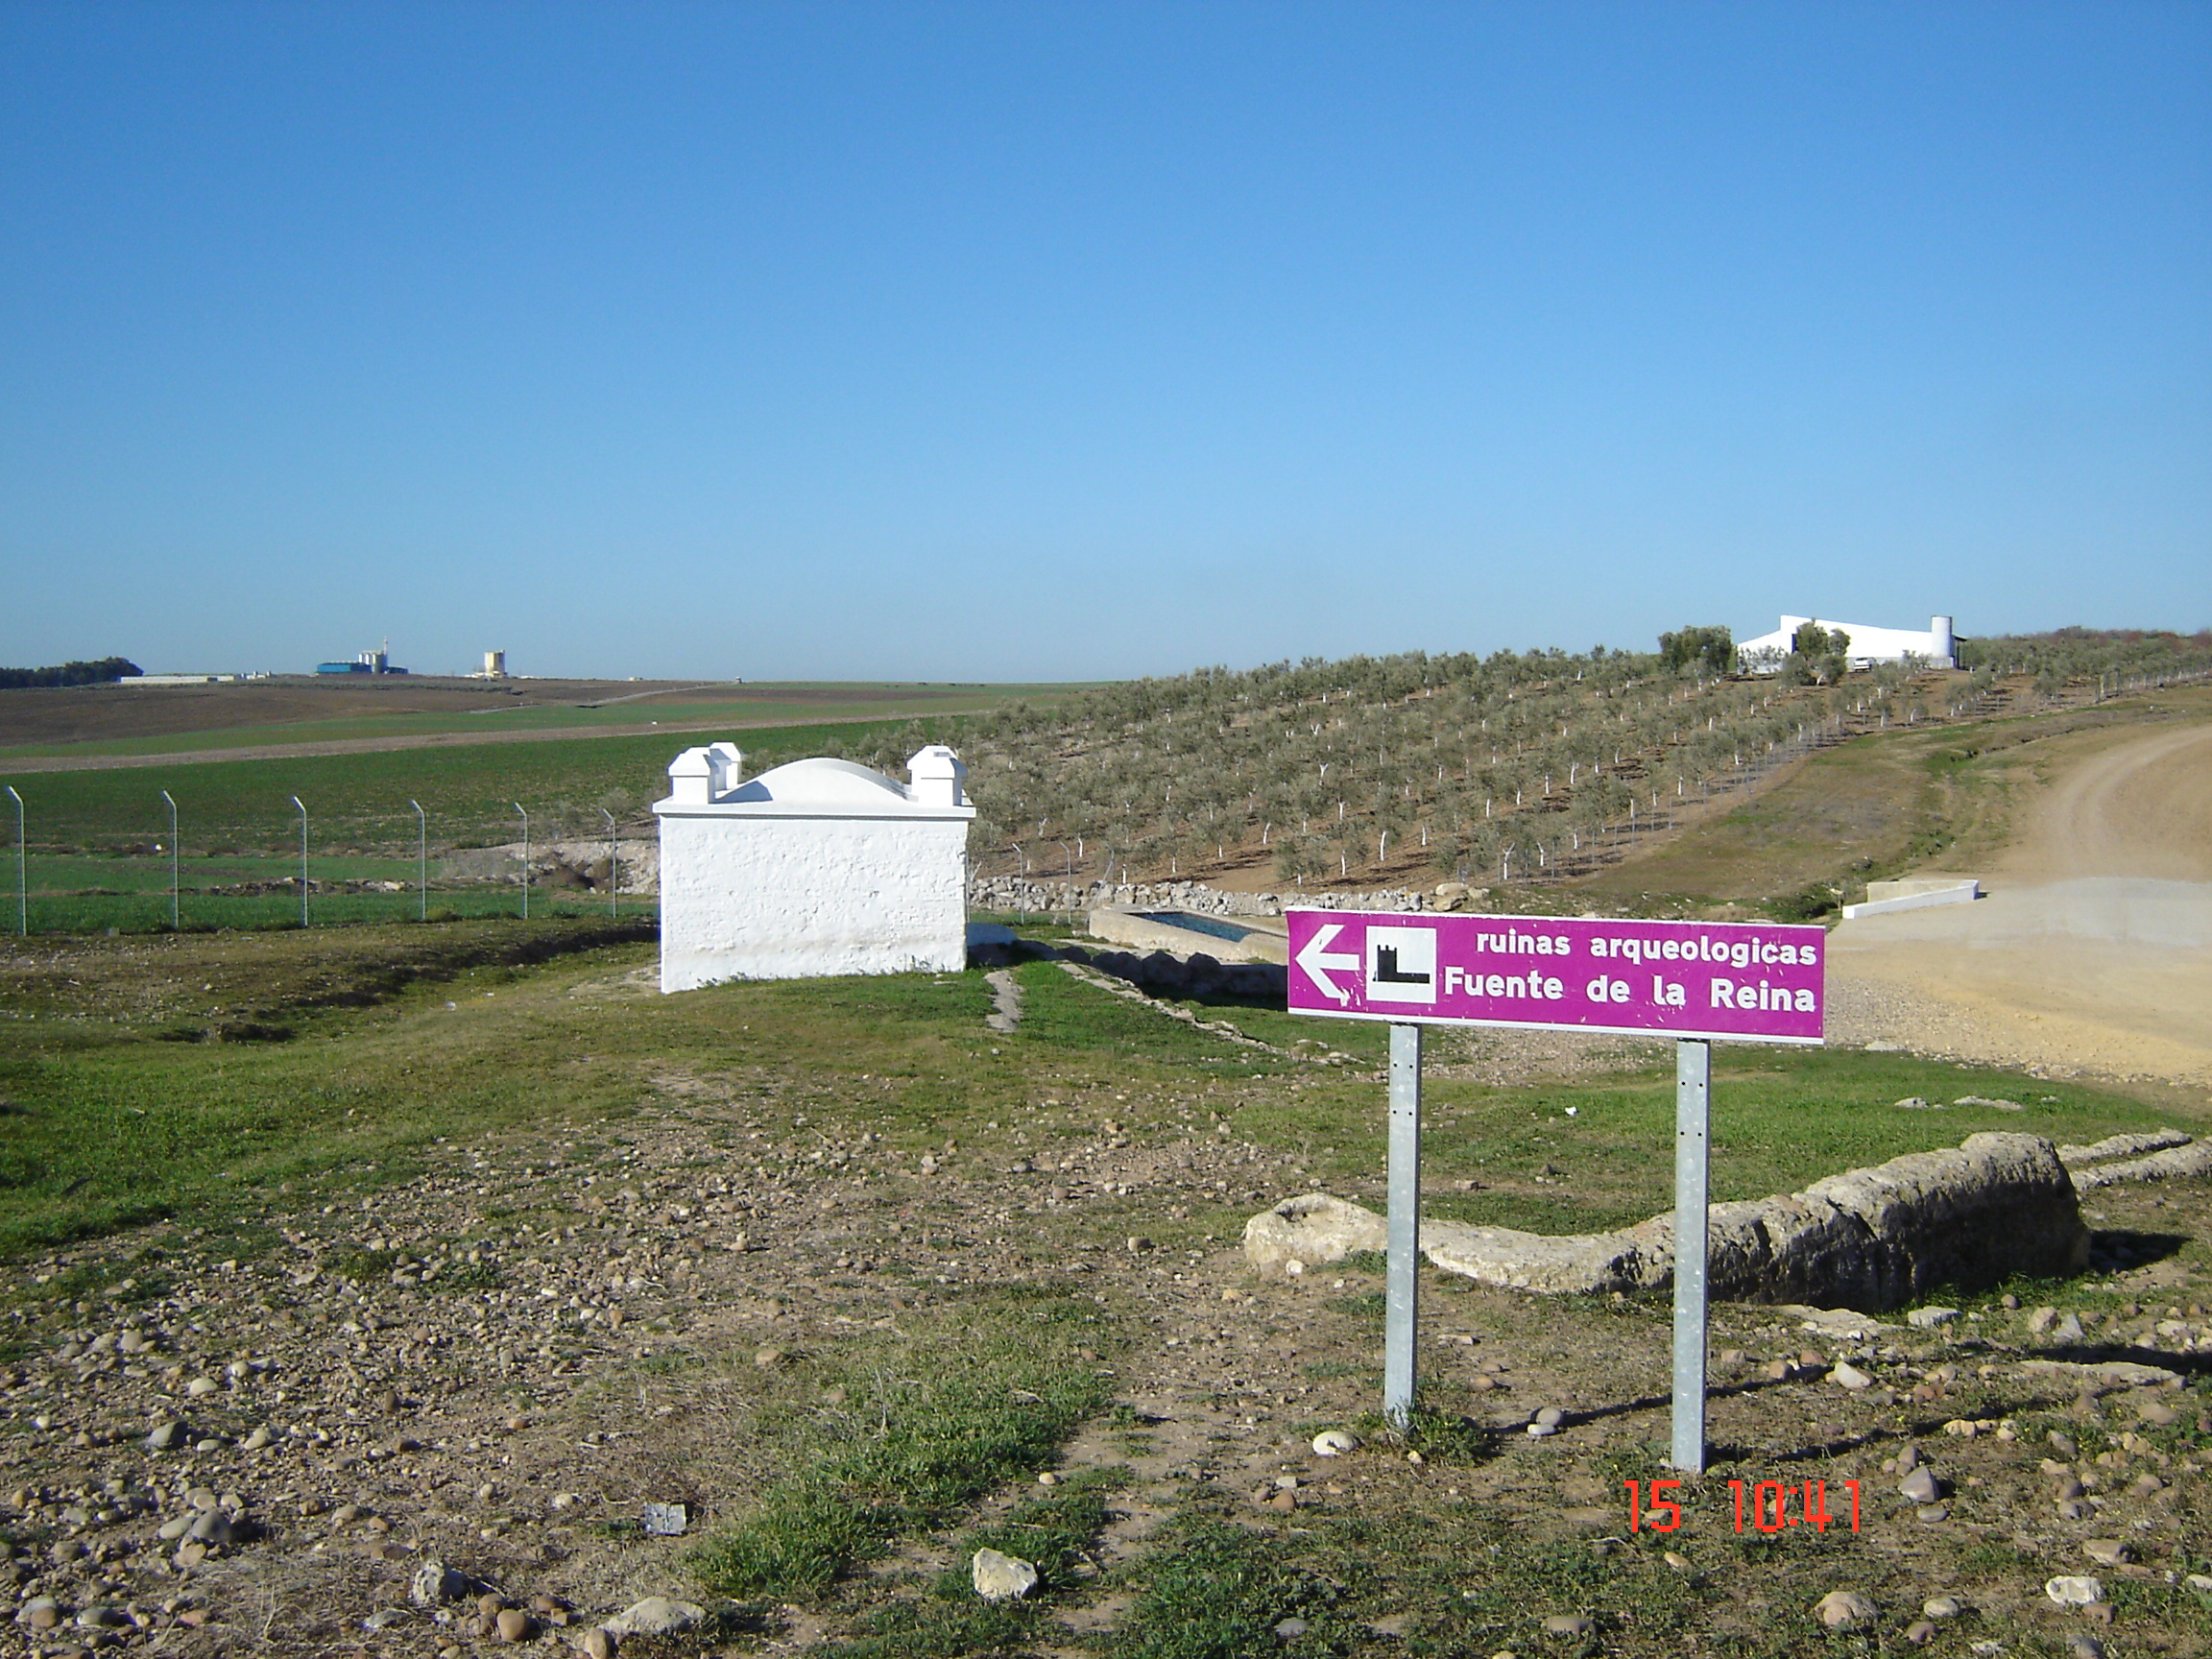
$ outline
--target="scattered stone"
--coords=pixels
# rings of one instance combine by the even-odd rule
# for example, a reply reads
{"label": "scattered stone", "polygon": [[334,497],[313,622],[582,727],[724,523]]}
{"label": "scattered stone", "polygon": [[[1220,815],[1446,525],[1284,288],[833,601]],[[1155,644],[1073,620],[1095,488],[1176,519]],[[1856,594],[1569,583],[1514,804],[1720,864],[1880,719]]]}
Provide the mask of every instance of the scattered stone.
{"label": "scattered stone", "polygon": [[2095,1577],[2083,1575],[2056,1575],[2048,1580],[2045,1586],[2045,1594],[2052,1602],[2062,1607],[2082,1607],[2103,1601],[2104,1590],[2101,1581]]}
{"label": "scattered stone", "polygon": [[2043,1334],[2051,1331],[2058,1317],[2057,1309],[2046,1306],[2037,1308],[2031,1312],[2027,1322],[2029,1331],[2035,1334]]}
{"label": "scattered stone", "polygon": [[1945,1307],[1925,1307],[1911,1310],[1907,1314],[1908,1324],[1918,1329],[1936,1329],[1956,1322],[1960,1317],[1960,1309]]}
{"label": "scattered stone", "polygon": [[191,1527],[187,1535],[194,1541],[215,1547],[229,1545],[234,1539],[234,1529],[228,1518],[219,1510],[202,1513]]}
{"label": "scattered stone", "polygon": [[1563,1423],[1564,1413],[1560,1408],[1553,1407],[1545,1407],[1534,1412],[1532,1418],[1534,1424],[1550,1428],[1557,1428]]}
{"label": "scattered stone", "polygon": [[1543,1621],[1542,1628],[1546,1634],[1568,1636],[1588,1636],[1596,1631],[1595,1622],[1585,1617],[1567,1615],[1551,1615]]}
{"label": "scattered stone", "polygon": [[1923,1646],[1933,1641],[1937,1633],[1937,1625],[1932,1621],[1923,1619],[1907,1625],[1902,1634],[1906,1641],[1917,1646]]}
{"label": "scattered stone", "polygon": [[2069,1659],[2106,1659],[2106,1650],[2102,1641],[2086,1633],[2076,1633],[2068,1638],[2067,1648]]}
{"label": "scattered stone", "polygon": [[1933,1107],[1928,1097],[1914,1095],[1902,1098],[1893,1103],[1895,1108],[1909,1110],[1921,1110],[1941,1109]]}
{"label": "scattered stone", "polygon": [[1317,1455],[1326,1456],[1343,1455],[1358,1451],[1361,1444],[1358,1437],[1344,1431],[1331,1430],[1315,1435],[1311,1443],[1311,1449]]}
{"label": "scattered stone", "polygon": [[1878,1607],[1869,1598],[1856,1591],[1837,1590],[1823,1597],[1812,1609],[1814,1616],[1826,1627],[1832,1629],[1855,1629],[1870,1623],[1878,1618]]}
{"label": "scattered stone", "polygon": [[1913,1503],[1925,1505],[1936,1503],[1943,1494],[1942,1484],[1931,1470],[1923,1466],[1912,1469],[1899,1485],[1899,1493]]}
{"label": "scattered stone", "polygon": [[1848,1362],[1839,1362],[1830,1370],[1829,1379],[1847,1390],[1856,1391],[1863,1390],[1872,1386],[1875,1378]]}
{"label": "scattered stone", "polygon": [[1964,1603],[1957,1597],[1946,1595],[1929,1599],[1923,1605],[1923,1614],[1930,1619],[1941,1621],[1957,1617],[1964,1611]]}
{"label": "scattered stone", "polygon": [[498,1639],[507,1643],[522,1643],[535,1634],[536,1624],[532,1617],[522,1610],[509,1608],[495,1614],[494,1623]]}
{"label": "scattered stone", "polygon": [[1279,1641],[1286,1643],[1300,1639],[1309,1633],[1310,1626],[1307,1621],[1294,1617],[1288,1617],[1273,1625],[1273,1633]]}
{"label": "scattered stone", "polygon": [[1035,1588],[1040,1576],[1034,1564],[991,1549],[980,1549],[972,1557],[972,1579],[976,1592],[985,1601],[995,1602],[1022,1599]]}
{"label": "scattered stone", "polygon": [[1916,1519],[1925,1524],[1937,1524],[1947,1520],[1950,1512],[1948,1504],[1938,1503],[1921,1506],[1916,1511]]}
{"label": "scattered stone", "polygon": [[638,1601],[604,1624],[603,1629],[613,1637],[666,1635],[693,1628],[706,1620],[708,1611],[699,1605],[653,1595]]}
{"label": "scattered stone", "polygon": [[575,1645],[576,1650],[587,1659],[614,1659],[616,1640],[606,1628],[596,1626],[586,1629],[578,1638]]}
{"label": "scattered stone", "polygon": [[758,1369],[769,1370],[781,1366],[788,1357],[782,1348],[772,1345],[764,1345],[755,1350],[754,1362]]}
{"label": "scattered stone", "polygon": [[647,1503],[642,1507],[641,1526],[646,1534],[656,1536],[677,1536],[685,1533],[688,1525],[688,1509],[685,1503]]}
{"label": "scattered stone", "polygon": [[169,1452],[189,1442],[189,1431],[183,1423],[172,1419],[156,1424],[145,1438],[144,1444],[147,1451],[156,1453]]}
{"label": "scattered stone", "polygon": [[461,1572],[447,1567],[438,1559],[424,1561],[413,1575],[410,1584],[410,1599],[417,1607],[432,1607],[463,1599],[478,1589],[476,1582]]}
{"label": "scattered stone", "polygon": [[2105,1567],[2122,1567],[2134,1559],[2134,1551],[2127,1542],[2118,1539],[2102,1538],[2086,1540],[2082,1545],[2082,1552],[2093,1563]]}

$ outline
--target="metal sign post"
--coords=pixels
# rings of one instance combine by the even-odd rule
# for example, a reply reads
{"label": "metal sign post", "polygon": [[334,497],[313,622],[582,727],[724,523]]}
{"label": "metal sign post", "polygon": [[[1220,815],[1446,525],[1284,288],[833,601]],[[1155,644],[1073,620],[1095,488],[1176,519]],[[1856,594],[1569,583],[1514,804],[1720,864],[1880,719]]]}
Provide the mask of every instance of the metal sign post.
{"label": "metal sign post", "polygon": [[1703,1473],[1707,1356],[1711,1042],[1822,1043],[1826,934],[1818,926],[1602,919],[1293,910],[1286,911],[1290,1012],[1390,1023],[1384,1417],[1403,1430],[1412,1410],[1416,1381],[1421,1025],[1451,1024],[1671,1036],[1677,1040],[1675,1258],[1671,1463],[1688,1474]]}
{"label": "metal sign post", "polygon": [[1421,1063],[1422,1030],[1416,1023],[1395,1022],[1390,1027],[1388,1102],[1386,1296],[1383,1416],[1402,1431],[1406,1428],[1413,1406],[1416,1387],[1417,1315],[1419,1239]]}
{"label": "metal sign post", "polygon": [[1705,1392],[1708,1354],[1708,1212],[1710,1042],[1684,1038],[1676,1044],[1676,1178],[1674,1222],[1675,1249],[1672,1367],[1671,1465],[1687,1473],[1702,1475],[1705,1465]]}

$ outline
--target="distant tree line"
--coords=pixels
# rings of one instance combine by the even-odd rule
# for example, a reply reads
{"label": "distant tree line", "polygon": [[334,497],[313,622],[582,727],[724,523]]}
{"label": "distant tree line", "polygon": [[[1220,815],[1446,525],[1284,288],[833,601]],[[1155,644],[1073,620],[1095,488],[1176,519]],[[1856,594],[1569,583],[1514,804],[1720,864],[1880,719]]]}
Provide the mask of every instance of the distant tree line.
{"label": "distant tree line", "polygon": [[93,661],[73,661],[62,664],[34,668],[0,668],[0,688],[61,687],[108,683],[142,676],[143,669],[121,656]]}

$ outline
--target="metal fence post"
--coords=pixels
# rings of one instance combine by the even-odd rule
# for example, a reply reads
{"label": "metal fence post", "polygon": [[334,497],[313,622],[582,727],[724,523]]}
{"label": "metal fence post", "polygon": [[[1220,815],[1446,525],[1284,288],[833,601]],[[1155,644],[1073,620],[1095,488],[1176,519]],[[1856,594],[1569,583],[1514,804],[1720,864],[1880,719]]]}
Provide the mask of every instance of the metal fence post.
{"label": "metal fence post", "polygon": [[1674,1214],[1674,1296],[1671,1464],[1686,1473],[1701,1476],[1705,1467],[1705,1395],[1708,1334],[1707,1282],[1710,1070],[1711,1044],[1703,1040],[1677,1040],[1676,1201]]}
{"label": "metal fence post", "polygon": [[426,848],[426,815],[419,803],[411,799],[410,805],[417,812],[419,820],[419,921],[427,922]]}
{"label": "metal fence post", "polygon": [[529,898],[531,878],[529,817],[527,812],[517,801],[514,805],[521,819],[522,832],[521,918],[527,920],[529,915]]}
{"label": "metal fence post", "polygon": [[611,812],[600,806],[601,814],[606,821],[609,839],[609,888],[611,919],[618,917],[618,851],[614,821]]}
{"label": "metal fence post", "polygon": [[1390,1025],[1387,1159],[1386,1302],[1383,1414],[1399,1431],[1407,1428],[1414,1403],[1419,1247],[1421,1026],[1409,1022]]}
{"label": "metal fence post", "polygon": [[301,926],[304,930],[309,925],[308,812],[298,797],[290,798],[301,816]]}
{"label": "metal fence post", "polygon": [[179,830],[177,805],[169,791],[162,789],[160,793],[169,809],[171,830],[170,838],[170,850],[172,864],[172,931],[180,930],[180,911]]}
{"label": "metal fence post", "polygon": [[18,919],[19,934],[28,937],[27,877],[27,845],[25,835],[24,802],[12,785],[7,786],[7,792],[13,802],[17,820],[18,882]]}

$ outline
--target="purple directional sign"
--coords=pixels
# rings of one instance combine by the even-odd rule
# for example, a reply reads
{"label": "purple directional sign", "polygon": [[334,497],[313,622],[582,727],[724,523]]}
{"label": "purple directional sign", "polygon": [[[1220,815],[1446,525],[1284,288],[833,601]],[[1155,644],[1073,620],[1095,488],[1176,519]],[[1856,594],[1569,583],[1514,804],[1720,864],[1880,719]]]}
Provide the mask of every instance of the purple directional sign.
{"label": "purple directional sign", "polygon": [[1471,1024],[1814,1045],[1823,1041],[1825,932],[1819,926],[1287,909],[1291,1012],[1398,1022]]}

